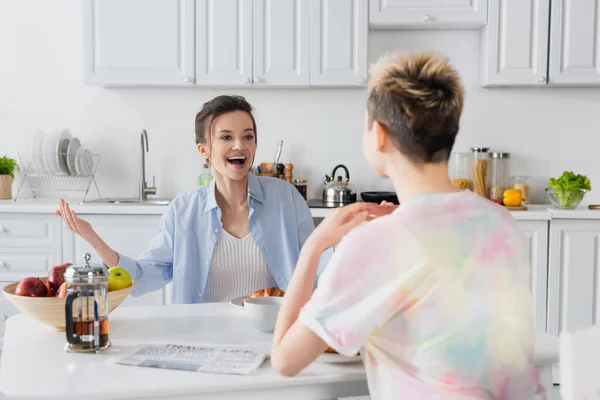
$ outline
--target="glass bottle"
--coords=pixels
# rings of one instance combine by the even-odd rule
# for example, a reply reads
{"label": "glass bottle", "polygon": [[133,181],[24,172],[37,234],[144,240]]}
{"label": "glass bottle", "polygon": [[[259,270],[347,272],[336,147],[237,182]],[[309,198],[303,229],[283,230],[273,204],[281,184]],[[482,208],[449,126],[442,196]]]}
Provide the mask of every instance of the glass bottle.
{"label": "glass bottle", "polygon": [[201,186],[210,184],[212,177],[209,167],[207,163],[205,163],[204,162],[202,171],[198,179],[198,186]]}
{"label": "glass bottle", "polygon": [[295,179],[294,184],[294,185],[300,193],[304,199],[305,200],[307,200],[307,180],[303,179]]}
{"label": "glass bottle", "polygon": [[489,153],[488,154],[489,148],[481,147],[475,147],[471,149],[472,151],[472,168],[473,190],[475,193],[483,197],[486,197],[488,171]]}
{"label": "glass bottle", "polygon": [[450,156],[448,166],[448,173],[450,179],[454,185],[462,189],[471,189],[472,187],[471,183],[472,177],[472,153],[451,153]]}
{"label": "glass bottle", "polygon": [[510,154],[501,152],[492,152],[490,155],[488,170],[488,199],[495,201],[500,201],[503,199],[504,191],[509,188],[510,158]]}
{"label": "glass bottle", "polygon": [[527,176],[512,176],[512,188],[521,190],[523,202],[525,204],[529,204],[530,200],[529,187],[529,182],[530,178]]}

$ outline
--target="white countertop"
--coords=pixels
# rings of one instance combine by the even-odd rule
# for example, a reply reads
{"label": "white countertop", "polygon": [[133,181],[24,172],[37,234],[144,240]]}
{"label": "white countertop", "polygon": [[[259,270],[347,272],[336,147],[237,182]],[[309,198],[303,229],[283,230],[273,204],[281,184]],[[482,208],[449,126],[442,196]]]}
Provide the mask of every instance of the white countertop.
{"label": "white countertop", "polygon": [[[76,213],[84,215],[89,214],[115,214],[119,215],[123,214],[154,215],[162,215],[166,207],[161,205],[113,204],[80,204],[80,200],[68,202]],[[589,210],[583,207],[577,210],[551,210],[548,205],[529,205],[527,211],[516,211],[510,212],[516,220],[550,220],[555,214],[560,215],[559,218],[581,218],[600,219],[600,210]],[[0,213],[54,213],[56,209],[56,199],[52,198],[34,199],[0,200]],[[332,209],[317,208],[311,208],[312,215],[316,218],[324,218]]]}
{"label": "white countertop", "polygon": [[[75,200],[65,199],[76,213],[81,214],[119,214],[162,215],[167,206],[161,205],[137,204],[80,204],[81,200]],[[0,213],[4,212],[13,213],[54,213],[57,208],[57,198],[41,198],[39,199],[17,199],[16,201],[10,200],[0,200]]]}
{"label": "white countertop", "polygon": [[[528,210],[524,211],[512,211],[511,213],[516,220],[539,220],[562,219],[600,219],[600,210],[590,210],[586,206],[582,206],[575,210],[562,210],[553,208],[549,205],[528,205]],[[162,215],[166,207],[165,205],[111,204],[80,204],[80,199],[69,203],[77,214],[113,214],[120,215],[124,214],[129,215],[133,214],[144,215]],[[57,204],[55,198],[42,198],[36,199],[0,200],[0,213],[54,213]],[[325,218],[332,209],[321,208],[311,208],[312,216],[316,218]]]}
{"label": "white countertop", "polygon": [[368,395],[365,371],[362,362],[339,364],[314,363],[297,376],[289,378],[280,376],[273,371],[268,360],[257,370],[248,375],[225,375],[118,365],[113,362],[139,343],[169,343],[189,345],[231,345],[266,352],[270,350],[272,335],[257,331],[246,318],[243,310],[228,303],[117,308],[109,317],[111,348],[101,353],[74,354],[64,352],[65,333],[55,331],[23,314],[10,317],[7,322],[0,368],[0,391],[12,399],[140,399],[144,398],[217,399],[275,399],[292,398],[317,399]]}

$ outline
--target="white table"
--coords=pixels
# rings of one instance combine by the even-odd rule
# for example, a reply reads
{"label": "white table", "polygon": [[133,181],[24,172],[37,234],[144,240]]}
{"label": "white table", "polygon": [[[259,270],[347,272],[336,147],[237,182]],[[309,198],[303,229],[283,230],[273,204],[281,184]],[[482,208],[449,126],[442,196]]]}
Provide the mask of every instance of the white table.
{"label": "white table", "polygon": [[64,352],[65,334],[53,330],[23,314],[8,318],[0,369],[0,391],[12,399],[168,399],[328,399],[340,397],[368,395],[366,377],[362,363],[344,364],[314,363],[296,377],[281,377],[272,370],[268,361],[258,370],[246,376],[201,373],[117,365],[115,359],[138,344],[147,342],[192,344],[237,345],[268,352],[273,335],[258,332],[245,317],[242,309],[225,303],[147,307],[120,307],[109,316],[111,348],[99,354],[74,354]]}
{"label": "white table", "polygon": [[[237,345],[266,352],[270,349],[272,335],[257,332],[245,318],[242,310],[225,303],[146,307],[120,307],[110,315],[110,338],[113,345],[108,351],[98,354],[73,354],[64,352],[65,333],[54,331],[23,314],[8,318],[0,371],[0,392],[16,399],[133,399],[221,399],[324,399],[368,395],[368,389],[362,363],[340,365],[314,363],[296,377],[287,378],[277,375],[270,367],[268,361],[257,371],[247,376],[208,374],[117,365],[113,364],[117,356],[139,344],[147,342],[192,344]],[[552,392],[552,365],[558,362],[558,338],[549,334],[535,333],[534,360],[545,388]]]}

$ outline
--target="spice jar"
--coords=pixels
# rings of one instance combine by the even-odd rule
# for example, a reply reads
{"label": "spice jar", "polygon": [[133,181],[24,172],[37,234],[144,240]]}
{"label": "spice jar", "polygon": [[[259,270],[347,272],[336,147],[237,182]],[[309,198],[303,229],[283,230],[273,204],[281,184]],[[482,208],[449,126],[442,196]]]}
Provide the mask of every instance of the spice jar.
{"label": "spice jar", "polygon": [[499,201],[503,199],[504,190],[509,189],[510,154],[501,152],[492,152],[490,155],[488,175],[488,199],[495,201]]}
{"label": "spice jar", "polygon": [[489,148],[481,147],[475,147],[471,149],[472,151],[472,168],[473,190],[475,193],[483,197],[486,197],[487,180],[488,172],[489,152],[488,154]]}
{"label": "spice jar", "polygon": [[305,179],[295,179],[294,181],[294,185],[300,193],[305,200],[307,200],[307,180]]}
{"label": "spice jar", "polygon": [[528,205],[529,201],[529,177],[527,176],[513,176],[512,179],[513,185],[512,183],[512,188],[520,190],[522,194],[523,203]]}
{"label": "spice jar", "polygon": [[462,189],[471,189],[471,184],[472,170],[471,172],[472,157],[472,153],[451,153],[450,156],[448,166],[448,171],[449,177],[454,185]]}

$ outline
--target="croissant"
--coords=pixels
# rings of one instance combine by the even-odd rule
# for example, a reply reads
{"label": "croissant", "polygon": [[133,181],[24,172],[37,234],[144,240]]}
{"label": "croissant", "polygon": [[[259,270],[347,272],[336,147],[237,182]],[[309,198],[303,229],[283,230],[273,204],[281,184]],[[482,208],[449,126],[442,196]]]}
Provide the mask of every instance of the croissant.
{"label": "croissant", "polygon": [[[276,287],[272,287],[268,288],[262,289],[256,291],[250,295],[247,299],[251,298],[260,297],[270,297],[268,296],[277,297],[282,297],[286,294],[285,293],[284,291]],[[244,303],[246,299],[242,302],[243,303]]]}

